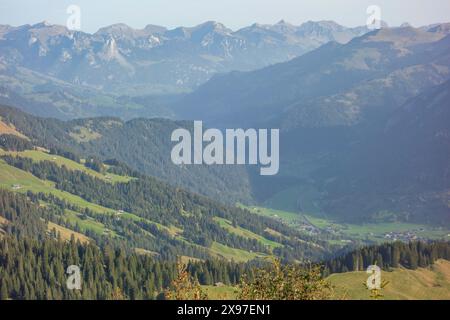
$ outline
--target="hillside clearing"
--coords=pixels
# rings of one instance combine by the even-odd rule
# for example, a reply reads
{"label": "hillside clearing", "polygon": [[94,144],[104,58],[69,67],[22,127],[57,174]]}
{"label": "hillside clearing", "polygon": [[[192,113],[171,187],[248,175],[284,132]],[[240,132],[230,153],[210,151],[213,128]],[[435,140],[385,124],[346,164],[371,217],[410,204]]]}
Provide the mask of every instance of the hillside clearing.
{"label": "hillside clearing", "polygon": [[56,230],[56,232],[60,235],[62,239],[66,241],[70,241],[72,236],[73,236],[76,241],[79,241],[86,244],[90,242],[91,240],[86,236],[82,234],[69,229],[56,224],[51,222],[48,222],[48,231],[52,232],[50,231]]}
{"label": "hillside clearing", "polygon": [[110,173],[100,173],[72,160],[56,155],[51,154],[43,151],[44,150],[28,150],[20,152],[10,151],[0,151],[0,156],[4,155],[8,155],[20,157],[25,158],[29,158],[36,162],[49,161],[54,163],[61,167],[64,166],[70,170],[76,171],[80,171],[107,182],[114,183],[125,183],[130,181],[133,179],[130,177],[122,176]]}
{"label": "hillside clearing", "polygon": [[1,116],[0,119],[0,135],[3,134],[8,134],[17,136],[21,138],[29,140],[27,137],[15,129],[13,125],[9,125],[2,121]]}
{"label": "hillside clearing", "polygon": [[239,289],[235,287],[229,286],[223,285],[225,286],[215,286],[204,285],[202,288],[210,300],[236,300],[238,295]]}
{"label": "hillside clearing", "polygon": [[254,259],[266,257],[267,255],[260,253],[251,252],[240,249],[232,248],[216,242],[214,242],[210,248],[211,253],[215,255],[230,261],[232,260],[236,262],[247,262]]}
{"label": "hillside clearing", "polygon": [[273,248],[281,247],[282,245],[281,244],[267,239],[262,236],[259,235],[248,230],[238,226],[234,227],[230,221],[222,218],[216,217],[213,219],[220,224],[219,225],[223,228],[224,228],[229,232],[249,239],[253,239],[258,241],[265,245],[270,247]]}
{"label": "hillside clearing", "polygon": [[[450,300],[450,261],[442,260],[438,260],[435,264],[427,268],[420,268],[416,270],[410,270],[402,268],[395,269],[390,272],[382,271],[382,279],[390,282],[382,292],[385,300]],[[350,273],[334,274],[327,278],[336,286],[336,292],[337,296],[344,296],[348,299],[357,300],[365,300],[370,299],[370,293],[363,284],[367,281],[368,275],[366,272],[348,272]]]}

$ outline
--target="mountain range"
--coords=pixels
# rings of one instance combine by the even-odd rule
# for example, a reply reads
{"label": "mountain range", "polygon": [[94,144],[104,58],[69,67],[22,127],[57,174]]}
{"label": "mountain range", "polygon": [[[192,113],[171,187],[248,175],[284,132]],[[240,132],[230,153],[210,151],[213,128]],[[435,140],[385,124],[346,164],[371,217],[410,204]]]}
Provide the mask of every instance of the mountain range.
{"label": "mountain range", "polygon": [[[5,99],[17,94],[28,101],[20,104],[41,106],[42,102],[55,110],[54,114],[60,118],[71,118],[111,114],[123,117],[169,115],[152,100],[132,100],[128,96],[156,96],[189,92],[210,79],[213,75],[234,70],[252,70],[276,63],[286,61],[312,50],[330,41],[346,42],[369,31],[364,27],[346,28],[331,21],[309,22],[297,26],[281,21],[274,25],[255,25],[234,31],[217,22],[210,21],[191,28],[181,27],[170,30],[159,26],[149,25],[139,31],[124,24],[117,24],[102,28],[93,34],[69,30],[65,27],[44,22],[16,27],[0,25],[0,85],[4,103],[15,99]],[[109,113],[103,111],[107,107]]]}
{"label": "mountain range", "polygon": [[246,126],[265,125],[276,126],[286,130],[298,128],[355,125],[370,117],[388,113],[408,99],[430,86],[437,85],[448,79],[449,74],[450,56],[449,52],[450,36],[448,24],[426,28],[401,27],[376,30],[356,38],[345,44],[341,44],[332,41],[319,48],[287,62],[277,64],[251,72],[234,72],[216,76],[179,102],[179,116],[184,119],[202,119],[214,125],[225,126]]}

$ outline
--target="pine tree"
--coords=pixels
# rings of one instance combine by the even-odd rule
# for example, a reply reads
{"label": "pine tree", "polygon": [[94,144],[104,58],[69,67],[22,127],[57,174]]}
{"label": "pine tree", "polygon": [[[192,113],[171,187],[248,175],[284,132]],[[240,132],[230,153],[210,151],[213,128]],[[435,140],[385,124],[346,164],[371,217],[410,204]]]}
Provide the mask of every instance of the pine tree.
{"label": "pine tree", "polygon": [[7,285],[5,279],[1,279],[3,280],[0,283],[0,300],[7,300],[9,296],[8,295],[8,290]]}

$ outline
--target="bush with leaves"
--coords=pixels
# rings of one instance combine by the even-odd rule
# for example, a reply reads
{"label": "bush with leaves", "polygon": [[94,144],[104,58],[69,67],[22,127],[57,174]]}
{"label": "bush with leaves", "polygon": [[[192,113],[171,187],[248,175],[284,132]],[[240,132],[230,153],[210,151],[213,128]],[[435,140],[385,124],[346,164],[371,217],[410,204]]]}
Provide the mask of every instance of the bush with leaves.
{"label": "bush with leaves", "polygon": [[255,270],[254,280],[248,284],[244,279],[240,286],[240,293],[238,298],[244,300],[321,300],[332,299],[333,295],[332,285],[322,277],[320,267],[312,266],[306,268],[291,264],[283,266],[279,260],[275,259],[269,268],[262,268]]}
{"label": "bush with leaves", "polygon": [[165,298],[169,300],[207,300],[207,295],[203,292],[199,283],[195,278],[190,275],[185,264],[178,262],[177,266],[178,268],[178,275],[176,279],[172,281],[172,286],[165,291]]}

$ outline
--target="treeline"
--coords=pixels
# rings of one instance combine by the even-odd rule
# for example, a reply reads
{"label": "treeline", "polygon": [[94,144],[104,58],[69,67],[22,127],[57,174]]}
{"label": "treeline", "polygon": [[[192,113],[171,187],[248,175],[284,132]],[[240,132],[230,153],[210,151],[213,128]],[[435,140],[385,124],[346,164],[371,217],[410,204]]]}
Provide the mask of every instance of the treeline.
{"label": "treeline", "polygon": [[78,163],[81,163],[81,158],[75,153],[71,151],[65,150],[67,149],[62,149],[58,147],[52,147],[49,149],[49,153],[55,155],[61,156],[63,157],[71,160]]}
{"label": "treeline", "polygon": [[1,148],[8,151],[22,151],[26,150],[33,149],[33,145],[30,141],[20,137],[16,135],[8,134],[1,134],[0,137],[0,148]]}
{"label": "treeline", "polygon": [[108,172],[119,175],[124,176],[136,177],[137,179],[140,175],[140,174],[134,170],[130,168],[125,164],[115,159],[108,159],[102,162],[109,167]]}
{"label": "treeline", "polygon": [[416,269],[420,267],[426,267],[433,264],[436,260],[441,259],[450,260],[450,242],[440,241],[432,242],[415,242],[405,243],[401,242],[387,243],[381,245],[364,247],[348,253],[344,254],[325,263],[324,270],[324,274],[340,273],[354,271],[364,271],[368,266],[377,264],[380,268],[387,270],[391,268],[397,268],[401,266],[410,269]]}

